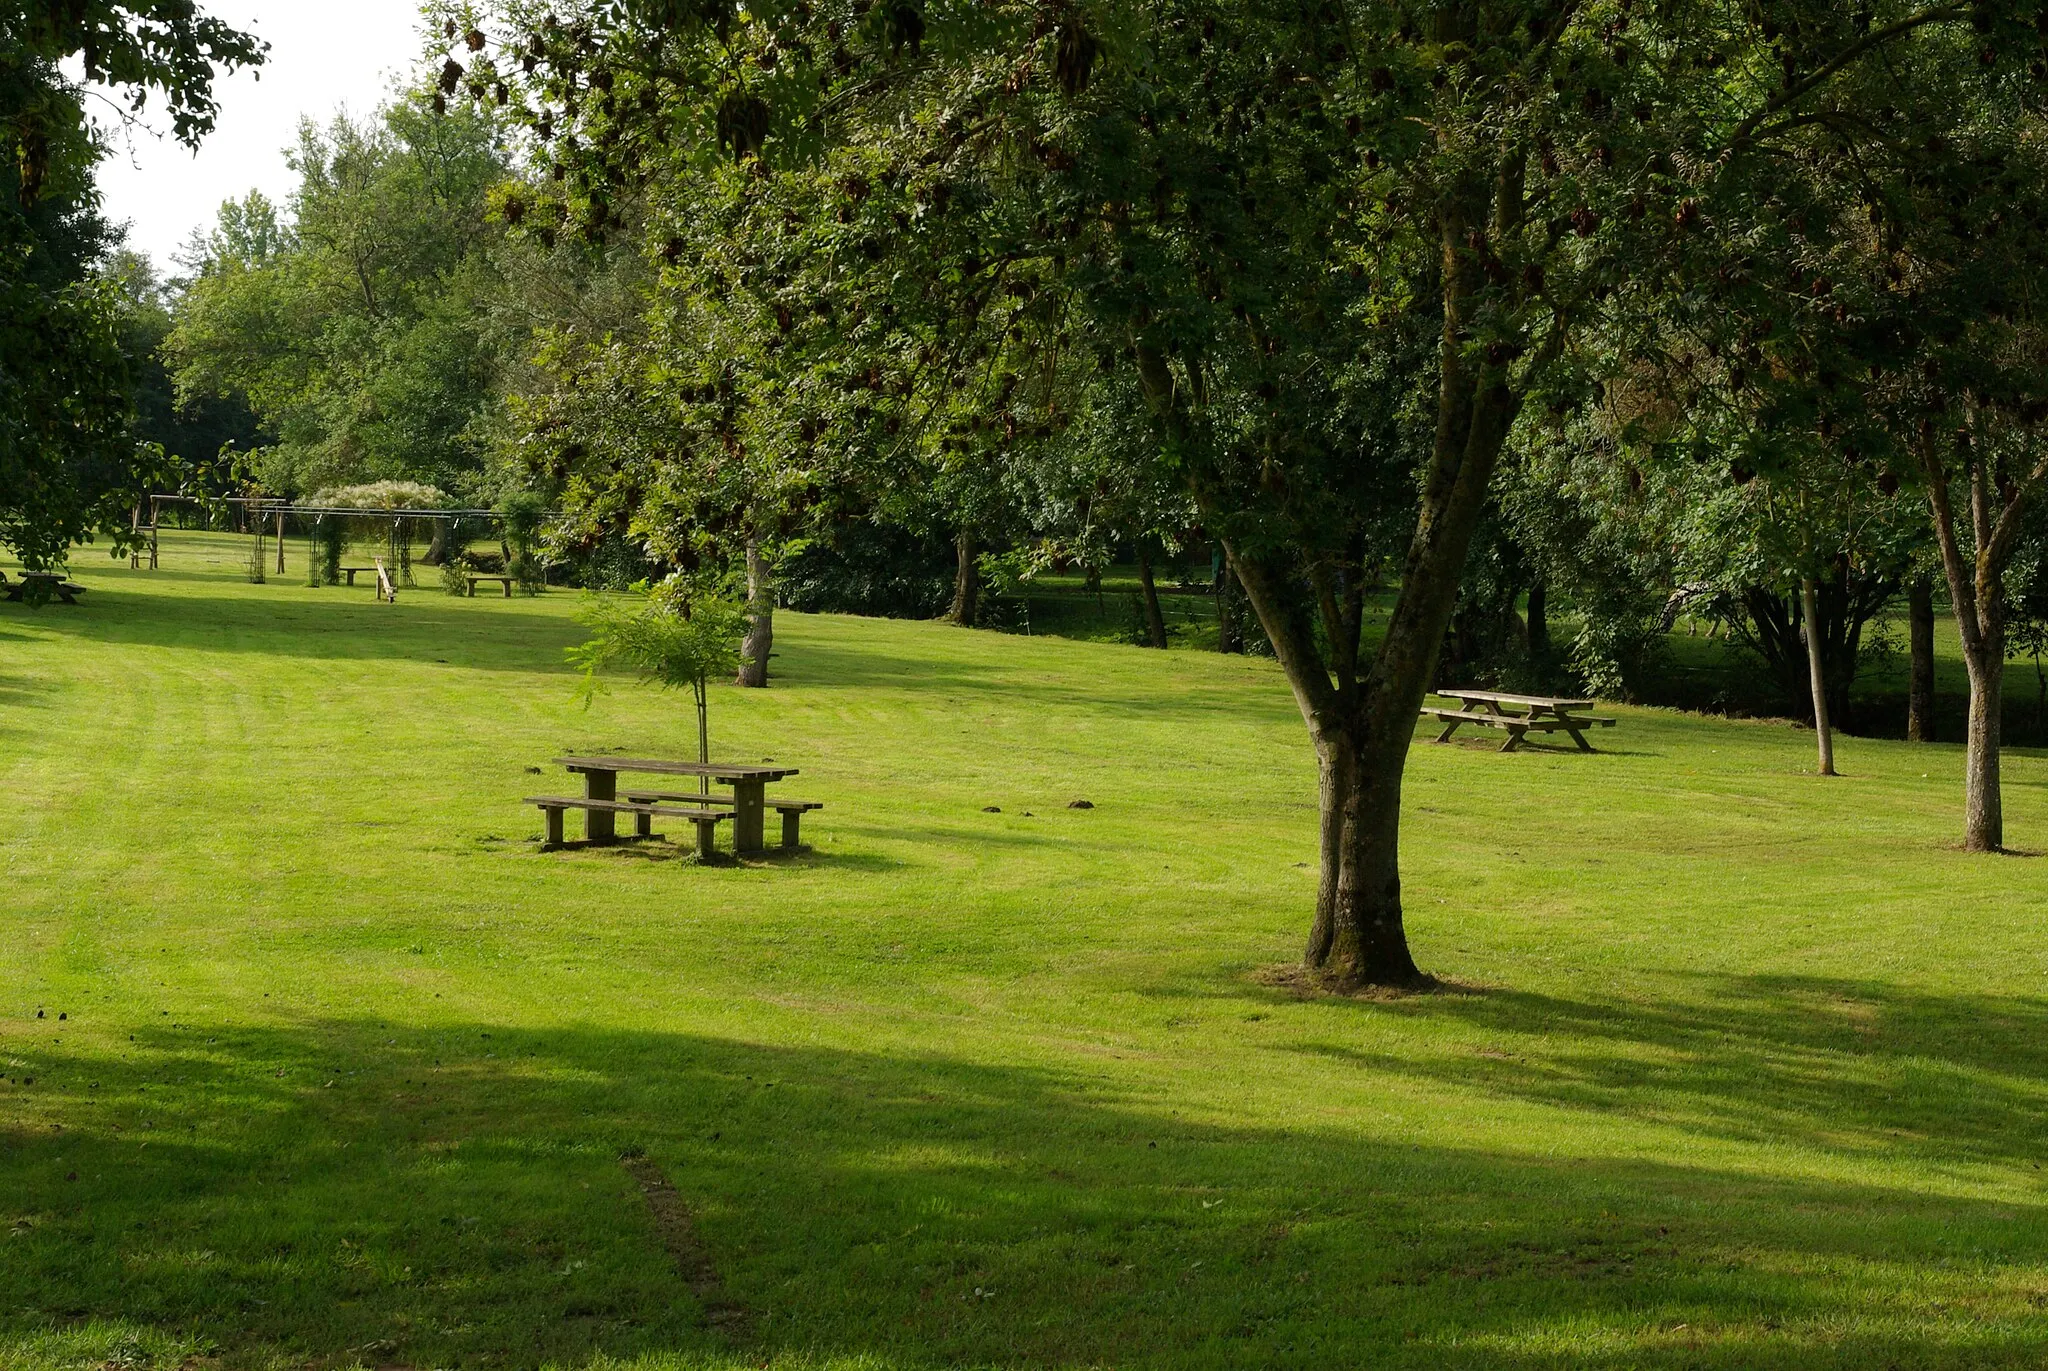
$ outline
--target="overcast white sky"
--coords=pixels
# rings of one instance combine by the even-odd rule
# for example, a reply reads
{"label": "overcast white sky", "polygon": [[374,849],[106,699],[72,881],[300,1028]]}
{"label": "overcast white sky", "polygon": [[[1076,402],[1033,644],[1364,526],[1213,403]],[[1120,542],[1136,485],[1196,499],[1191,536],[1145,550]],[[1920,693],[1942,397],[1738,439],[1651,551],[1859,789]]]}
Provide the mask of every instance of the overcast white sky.
{"label": "overcast white sky", "polygon": [[394,76],[410,68],[420,47],[418,0],[201,0],[201,8],[270,42],[269,61],[258,71],[239,72],[218,86],[221,114],[216,128],[195,155],[167,136],[168,121],[153,107],[142,118],[156,133],[137,129],[130,144],[115,133],[116,152],[101,166],[100,182],[109,219],[131,221],[130,244],[148,254],[166,275],[173,271],[172,258],[195,228],[213,222],[220,204],[258,188],[280,202],[294,183],[284,160],[302,114],[323,121],[342,106],[362,115],[381,102]]}

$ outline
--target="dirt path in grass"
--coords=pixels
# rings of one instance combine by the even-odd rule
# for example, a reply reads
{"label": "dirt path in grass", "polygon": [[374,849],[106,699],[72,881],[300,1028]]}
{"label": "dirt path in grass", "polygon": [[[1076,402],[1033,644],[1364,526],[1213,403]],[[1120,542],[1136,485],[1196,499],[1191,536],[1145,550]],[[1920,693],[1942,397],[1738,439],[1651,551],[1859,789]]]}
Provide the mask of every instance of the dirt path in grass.
{"label": "dirt path in grass", "polygon": [[698,1235],[688,1204],[662,1171],[648,1156],[621,1157],[621,1164],[639,1186],[652,1215],[661,1241],[702,1306],[705,1326],[734,1336],[745,1330],[746,1310],[728,1298],[709,1252]]}

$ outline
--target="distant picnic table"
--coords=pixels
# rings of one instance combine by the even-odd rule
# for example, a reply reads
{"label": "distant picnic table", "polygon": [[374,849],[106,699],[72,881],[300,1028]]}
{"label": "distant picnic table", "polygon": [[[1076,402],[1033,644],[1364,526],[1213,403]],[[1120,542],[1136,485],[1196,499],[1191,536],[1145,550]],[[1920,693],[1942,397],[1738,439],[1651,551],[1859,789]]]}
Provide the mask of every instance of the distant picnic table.
{"label": "distant picnic table", "polygon": [[48,588],[50,596],[67,605],[77,605],[76,595],[85,593],[86,587],[66,580],[61,574],[45,572],[21,572],[19,581],[8,582],[4,573],[0,573],[0,585],[4,585],[6,601],[23,603],[30,588],[39,584]]}
{"label": "distant picnic table", "polygon": [[1459,727],[1467,725],[1500,729],[1509,734],[1499,751],[1510,752],[1517,750],[1530,732],[1548,733],[1567,732],[1582,753],[1595,751],[1583,734],[1592,727],[1614,727],[1616,720],[1585,714],[1595,703],[1589,699],[1531,695],[1490,691],[1473,688],[1446,688],[1431,693],[1441,698],[1458,699],[1459,708],[1425,706],[1420,713],[1445,725],[1435,742],[1447,743]]}
{"label": "distant picnic table", "polygon": [[[800,773],[797,768],[768,764],[755,765],[624,758],[571,756],[554,759],[555,763],[583,776],[585,793],[582,797],[527,797],[547,814],[549,845],[562,844],[562,815],[567,808],[584,811],[586,839],[595,845],[618,841],[614,822],[619,814],[635,815],[638,837],[651,836],[651,821],[656,816],[685,818],[697,825],[700,855],[713,854],[717,823],[732,821],[734,850],[743,856],[765,850],[765,809],[775,807],[782,819],[782,846],[797,848],[801,815],[823,807],[819,802],[789,799],[767,800],[765,786]],[[622,773],[707,778],[730,788],[730,795],[648,789],[619,790],[618,778]]]}

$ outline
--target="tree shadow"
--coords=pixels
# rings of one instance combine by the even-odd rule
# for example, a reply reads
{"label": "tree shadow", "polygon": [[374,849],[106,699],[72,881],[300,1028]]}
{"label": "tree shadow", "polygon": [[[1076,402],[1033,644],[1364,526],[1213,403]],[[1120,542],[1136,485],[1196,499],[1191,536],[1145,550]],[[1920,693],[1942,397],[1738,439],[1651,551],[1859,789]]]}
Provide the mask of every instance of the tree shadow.
{"label": "tree shadow", "polygon": [[[225,1371],[275,1364],[534,1367],[675,1354],[691,1365],[812,1365],[840,1356],[878,1367],[1661,1366],[2031,1365],[2048,1350],[2048,1325],[2027,1302],[2047,1248],[2039,1204],[1997,1204],[1872,1182],[1823,1182],[1640,1159],[1406,1144],[1305,1121],[1254,1124],[1185,1118],[1088,1072],[649,1031],[529,1030],[451,1019],[424,1030],[364,1018],[246,1029],[160,1017],[115,1053],[24,1043],[9,1063],[0,1176],[0,1349],[101,1321],[200,1339]],[[619,1159],[645,1151],[674,1184],[745,1331],[713,1330]],[[1413,1008],[1438,1013],[1485,1004],[1511,1019],[1563,1013],[1605,1032],[1609,1020],[1583,1006],[1497,996]]]}
{"label": "tree shadow", "polygon": [[576,623],[562,616],[535,614],[499,601],[482,608],[446,603],[451,597],[421,591],[404,597],[394,606],[369,601],[340,603],[230,596],[169,596],[142,589],[106,596],[88,616],[39,619],[37,625],[63,635],[107,644],[192,647],[205,650],[326,660],[407,661],[454,665],[468,670],[568,672],[561,650],[584,636]]}
{"label": "tree shadow", "polygon": [[1379,1075],[1414,1077],[1567,1109],[1621,1115],[1730,1141],[1800,1145],[1851,1154],[1916,1158],[1937,1165],[2031,1163],[2037,1157],[2040,1120],[2048,1113],[2048,1000],[1988,995],[1937,995],[1837,977],[1700,975],[1676,976],[1675,993],[1659,998],[1576,999],[1509,989],[1350,1003],[1362,1014],[1456,1022],[1480,1041],[1464,1050],[1432,1056],[1392,1054],[1330,1043],[1294,1048]]}
{"label": "tree shadow", "polygon": [[[1016,672],[994,659],[970,661],[946,655],[943,643],[920,642],[920,654],[893,652],[871,643],[849,646],[807,639],[792,643],[775,679],[817,689],[894,689],[925,694],[954,690],[973,692],[981,705],[1014,702],[1039,711],[1048,707],[1078,709],[1161,720],[1211,718],[1227,713],[1239,719],[1289,723],[1299,719],[1282,679],[1275,673],[1269,700],[1246,696],[1244,681],[1149,674],[1130,678],[1129,689],[1104,688],[1100,665],[1076,661],[1071,677],[1047,681],[1041,669]],[[1131,649],[1147,655],[1137,661],[1170,663],[1169,656],[1150,649]],[[1063,639],[1063,643],[1078,652],[1098,650],[1104,645]]]}

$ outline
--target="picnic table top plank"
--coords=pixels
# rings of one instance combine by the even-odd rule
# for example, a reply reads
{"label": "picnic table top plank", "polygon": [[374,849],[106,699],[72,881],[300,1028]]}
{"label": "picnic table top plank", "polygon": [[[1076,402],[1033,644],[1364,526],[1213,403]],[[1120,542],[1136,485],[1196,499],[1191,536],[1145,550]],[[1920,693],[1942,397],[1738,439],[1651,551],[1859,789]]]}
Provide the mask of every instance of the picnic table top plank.
{"label": "picnic table top plank", "polygon": [[1518,704],[1549,709],[1591,709],[1596,702],[1586,698],[1541,696],[1463,688],[1447,688],[1430,692],[1442,698],[1455,698],[1466,701],[1482,700],[1497,703]]}
{"label": "picnic table top plank", "polygon": [[799,774],[798,768],[778,766],[688,762],[607,757],[557,757],[553,762],[574,771],[642,772],[654,774],[706,776],[723,781],[773,781]]}

